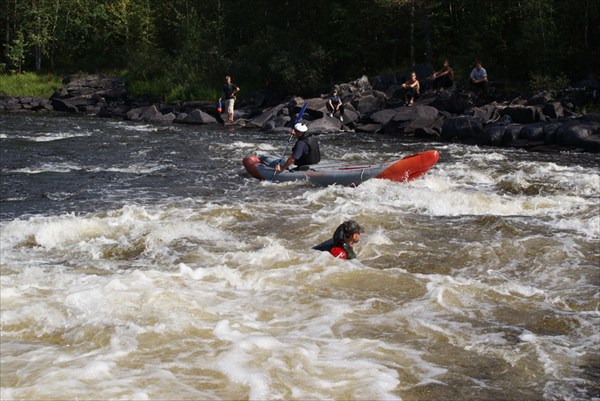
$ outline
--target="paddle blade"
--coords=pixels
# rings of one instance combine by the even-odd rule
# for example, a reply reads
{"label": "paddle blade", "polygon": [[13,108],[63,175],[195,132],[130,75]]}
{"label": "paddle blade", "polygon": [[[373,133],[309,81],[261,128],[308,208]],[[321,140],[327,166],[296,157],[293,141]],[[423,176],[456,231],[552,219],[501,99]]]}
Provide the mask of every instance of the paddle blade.
{"label": "paddle blade", "polygon": [[305,102],[302,107],[299,113],[298,114],[296,121],[296,123],[298,123],[300,122],[303,115],[309,103]]}

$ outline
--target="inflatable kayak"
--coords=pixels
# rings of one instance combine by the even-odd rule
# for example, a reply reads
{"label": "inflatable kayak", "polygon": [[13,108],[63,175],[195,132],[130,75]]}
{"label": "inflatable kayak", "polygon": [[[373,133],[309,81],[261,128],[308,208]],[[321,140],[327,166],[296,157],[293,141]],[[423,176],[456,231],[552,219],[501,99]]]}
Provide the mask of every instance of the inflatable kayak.
{"label": "inflatable kayak", "polygon": [[437,163],[440,154],[435,150],[429,150],[424,152],[408,156],[396,161],[372,165],[342,165],[338,163],[321,163],[280,172],[274,174],[274,167],[280,159],[272,155],[259,156],[246,156],[243,160],[244,169],[241,174],[249,175],[260,180],[271,180],[275,182],[283,182],[303,180],[307,180],[315,185],[324,186],[335,184],[347,186],[356,186],[369,179],[376,178],[402,182],[413,180],[421,176]]}

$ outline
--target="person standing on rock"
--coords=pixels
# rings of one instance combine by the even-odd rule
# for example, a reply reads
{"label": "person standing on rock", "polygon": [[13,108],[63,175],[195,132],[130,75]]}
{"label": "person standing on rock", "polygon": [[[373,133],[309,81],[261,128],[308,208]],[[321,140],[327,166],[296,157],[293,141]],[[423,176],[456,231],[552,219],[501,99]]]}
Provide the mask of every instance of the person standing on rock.
{"label": "person standing on rock", "polygon": [[219,102],[224,102],[227,110],[228,118],[228,122],[234,122],[234,106],[236,98],[235,94],[241,89],[236,85],[231,82],[231,77],[226,75],[225,79],[225,83],[223,87],[223,96],[219,100]]}

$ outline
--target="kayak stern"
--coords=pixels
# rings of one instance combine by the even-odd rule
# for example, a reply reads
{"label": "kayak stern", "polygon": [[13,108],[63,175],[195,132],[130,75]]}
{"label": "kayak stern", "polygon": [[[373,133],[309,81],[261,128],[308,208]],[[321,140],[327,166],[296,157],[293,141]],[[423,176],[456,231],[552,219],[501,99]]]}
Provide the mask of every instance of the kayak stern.
{"label": "kayak stern", "polygon": [[262,162],[261,161],[257,156],[250,155],[243,157],[243,165],[247,172],[254,177],[260,180],[266,179],[262,176],[258,170],[257,165]]}

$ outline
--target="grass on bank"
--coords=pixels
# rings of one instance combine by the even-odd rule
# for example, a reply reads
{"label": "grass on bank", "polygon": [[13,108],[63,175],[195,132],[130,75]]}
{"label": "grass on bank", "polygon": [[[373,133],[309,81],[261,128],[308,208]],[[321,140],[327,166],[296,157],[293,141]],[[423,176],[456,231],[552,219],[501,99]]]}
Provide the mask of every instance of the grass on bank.
{"label": "grass on bank", "polygon": [[[180,81],[167,76],[146,80],[141,80],[125,72],[106,75],[122,76],[125,80],[129,93],[134,97],[146,96],[165,102],[200,100],[217,100],[222,86],[221,81],[213,85],[198,81]],[[52,74],[39,74],[32,72],[0,74],[0,95],[20,97],[32,96],[48,98],[58,89],[63,86],[62,81],[63,77]]]}
{"label": "grass on bank", "polygon": [[15,74],[0,74],[0,95],[20,97],[33,96],[45,98],[49,98],[54,92],[62,86],[62,77],[50,74],[39,74],[30,72]]}
{"label": "grass on bank", "polygon": [[221,94],[222,83],[219,82],[213,85],[201,81],[191,80],[179,80],[164,76],[145,80],[140,80],[133,77],[126,73],[120,75],[124,78],[129,92],[133,97],[138,97],[147,96],[154,99],[158,99],[166,103],[181,101],[195,101],[199,100],[216,101]]}

